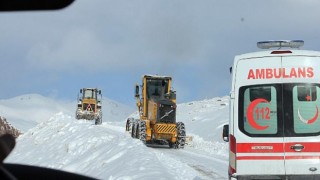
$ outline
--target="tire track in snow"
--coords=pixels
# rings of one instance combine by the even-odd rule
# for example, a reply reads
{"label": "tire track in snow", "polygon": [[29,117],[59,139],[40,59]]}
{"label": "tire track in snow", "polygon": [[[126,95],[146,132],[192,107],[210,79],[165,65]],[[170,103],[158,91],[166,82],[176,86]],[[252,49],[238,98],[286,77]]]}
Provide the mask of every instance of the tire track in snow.
{"label": "tire track in snow", "polygon": [[[193,170],[197,172],[197,175],[193,177],[196,179],[217,179],[222,180],[227,179],[227,172],[228,162],[225,160],[209,155],[209,156],[202,153],[200,151],[194,152],[190,151],[193,149],[187,147],[184,149],[178,149],[160,148],[156,149],[154,148],[155,153],[158,154],[164,154],[166,157],[166,159],[170,158],[171,159],[175,159],[178,163],[175,164],[182,164],[186,165]],[[177,171],[181,171],[181,167],[176,167]],[[167,161],[169,160],[163,160],[165,161],[163,162]],[[190,168],[189,171],[191,171]]]}
{"label": "tire track in snow", "polygon": [[194,164],[190,164],[188,165],[194,168],[202,174],[206,176],[210,179],[228,179],[227,175],[228,161],[226,161],[224,157],[217,155],[216,156],[210,155],[206,155],[199,151],[194,152],[192,148],[186,148],[183,152],[183,154],[189,154],[191,158],[192,157],[193,157],[198,160]]}
{"label": "tire track in snow", "polygon": [[[218,155],[213,155],[201,150],[202,149],[197,149],[187,146],[183,149],[171,149],[166,146],[152,146],[148,147],[155,155],[163,165],[163,167],[167,169],[170,174],[172,174],[172,179],[190,179],[191,176],[193,180],[194,179],[227,179],[227,173],[228,163],[225,157]],[[106,124],[105,127],[114,131],[121,132],[127,137],[131,138],[129,133],[125,133],[125,128],[119,126],[111,124]]]}

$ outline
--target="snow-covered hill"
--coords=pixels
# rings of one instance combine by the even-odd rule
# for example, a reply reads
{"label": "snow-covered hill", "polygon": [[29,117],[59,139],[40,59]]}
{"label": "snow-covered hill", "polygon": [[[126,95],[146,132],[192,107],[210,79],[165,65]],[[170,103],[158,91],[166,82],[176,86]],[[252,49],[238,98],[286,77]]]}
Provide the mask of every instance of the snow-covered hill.
{"label": "snow-covered hill", "polygon": [[[31,128],[42,122],[47,120],[58,112],[62,112],[69,115],[74,116],[77,104],[76,99],[72,101],[57,100],[42,96],[38,94],[26,94],[28,95],[23,95],[13,98],[4,100],[0,100],[0,115],[6,118],[17,128],[23,132],[25,132]],[[129,107],[123,104],[114,101],[107,98],[103,97],[102,105],[103,111],[103,121],[121,121],[134,111],[134,107]]]}
{"label": "snow-covered hill", "polygon": [[177,121],[181,121],[185,123],[188,133],[193,135],[197,135],[207,141],[224,142],[221,137],[222,130],[222,126],[227,123],[229,115],[229,98],[227,97],[217,98],[209,99],[181,104],[178,105],[177,116]]}
{"label": "snow-covered hill", "polygon": [[[23,112],[36,113],[38,109],[37,102],[48,114],[39,115],[37,121],[31,121],[30,129],[17,139],[17,145],[14,150],[6,160],[8,162],[28,164],[55,168],[83,174],[101,179],[227,179],[227,144],[221,141],[221,137],[222,125],[226,123],[228,119],[228,97],[216,98],[186,103],[178,105],[177,120],[185,123],[186,127],[187,135],[194,137],[193,142],[188,145],[183,149],[171,149],[162,146],[158,147],[147,147],[136,139],[132,139],[129,133],[125,132],[125,121],[129,114],[135,114],[134,111],[128,112],[124,112],[129,109],[124,108],[115,102],[110,102],[108,105],[114,108],[110,113],[110,108],[103,109],[104,117],[109,112],[113,117],[111,121],[104,121],[102,125],[96,126],[91,121],[78,120],[74,119],[73,112],[73,107],[68,107],[66,103],[39,96],[32,96],[27,104],[33,99],[33,108],[27,107],[25,111],[22,104],[16,105],[14,101],[10,106],[9,101],[0,101],[0,105],[9,107],[16,111],[24,110]],[[21,100],[21,97],[16,97],[15,101]],[[59,111],[60,106],[64,111]],[[58,103],[58,107],[53,105]],[[65,110],[70,108],[70,112]],[[51,107],[47,109],[44,107]]]}

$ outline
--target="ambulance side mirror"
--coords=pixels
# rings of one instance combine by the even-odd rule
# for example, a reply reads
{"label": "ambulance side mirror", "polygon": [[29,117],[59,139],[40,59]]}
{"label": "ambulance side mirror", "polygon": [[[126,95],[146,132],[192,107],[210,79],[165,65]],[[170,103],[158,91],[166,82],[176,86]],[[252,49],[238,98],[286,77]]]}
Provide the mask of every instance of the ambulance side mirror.
{"label": "ambulance side mirror", "polygon": [[227,124],[223,126],[223,130],[222,137],[225,142],[229,142],[229,125]]}

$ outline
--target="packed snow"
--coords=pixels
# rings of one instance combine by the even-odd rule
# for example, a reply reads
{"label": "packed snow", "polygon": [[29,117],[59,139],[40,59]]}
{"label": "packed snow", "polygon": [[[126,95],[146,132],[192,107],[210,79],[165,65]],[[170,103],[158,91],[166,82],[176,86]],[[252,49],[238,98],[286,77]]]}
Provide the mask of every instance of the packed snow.
{"label": "packed snow", "polygon": [[221,139],[222,126],[228,122],[229,102],[229,97],[222,97],[178,104],[177,115],[177,121],[185,122],[187,136],[194,138],[182,149],[171,149],[166,146],[155,146],[147,147],[137,139],[132,139],[129,133],[125,131],[125,122],[128,117],[137,116],[136,108],[127,106],[105,98],[103,102],[103,125],[94,125],[94,121],[76,120],[74,116],[76,102],[66,102],[34,94],[20,96],[12,99],[0,101],[1,116],[6,117],[9,122],[24,132],[18,139],[16,147],[5,161],[7,162],[33,165],[59,169],[101,179],[124,179],[128,180],[141,179],[227,179],[228,159],[228,145]]}

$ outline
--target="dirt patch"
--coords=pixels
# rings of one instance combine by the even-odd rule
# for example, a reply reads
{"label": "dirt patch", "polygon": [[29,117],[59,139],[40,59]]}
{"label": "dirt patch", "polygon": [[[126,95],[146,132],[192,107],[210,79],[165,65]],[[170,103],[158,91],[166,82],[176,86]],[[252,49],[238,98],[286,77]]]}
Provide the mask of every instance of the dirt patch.
{"label": "dirt patch", "polygon": [[11,125],[9,122],[7,122],[6,118],[2,117],[0,117],[0,136],[4,134],[10,134],[14,136],[16,138],[21,134],[20,130],[19,130]]}

